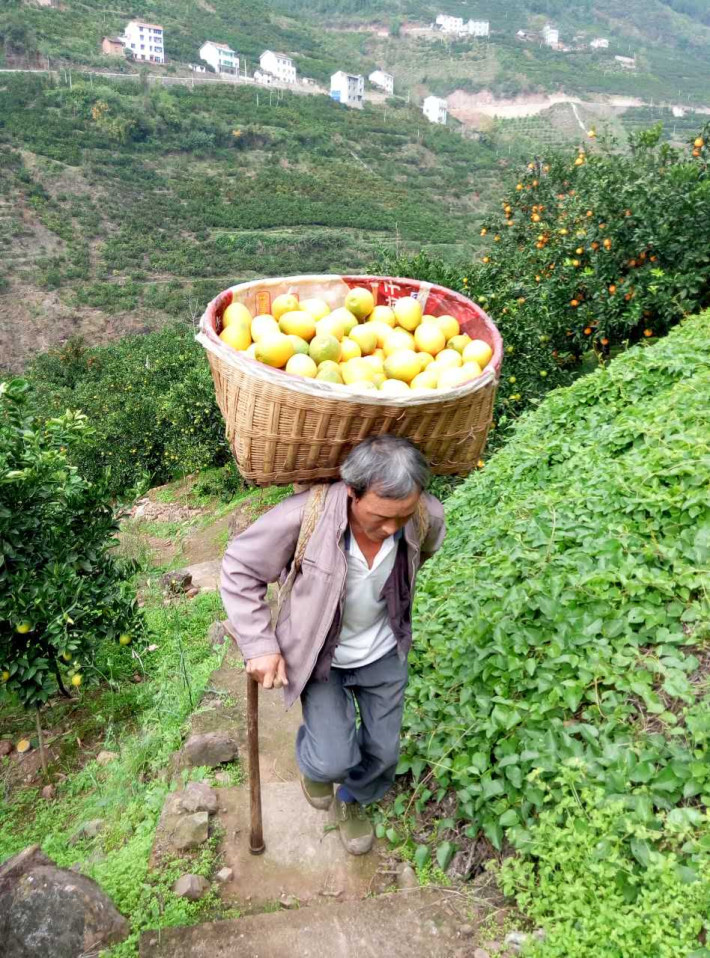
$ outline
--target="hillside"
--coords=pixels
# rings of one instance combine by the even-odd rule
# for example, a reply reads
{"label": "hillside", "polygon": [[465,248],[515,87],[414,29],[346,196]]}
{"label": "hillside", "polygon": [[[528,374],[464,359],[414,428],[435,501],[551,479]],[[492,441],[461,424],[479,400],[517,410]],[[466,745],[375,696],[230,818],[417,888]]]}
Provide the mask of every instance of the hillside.
{"label": "hillside", "polygon": [[430,125],[405,105],[349,111],[324,97],[302,97],[250,89],[146,88],[136,82],[113,85],[74,80],[71,88],[36,77],[13,77],[0,90],[0,214],[4,228],[0,294],[0,348],[5,366],[17,370],[31,353],[79,332],[96,341],[161,324],[167,317],[198,315],[207,300],[228,284],[258,275],[351,270],[366,267],[382,243],[408,249],[423,247],[450,257],[470,257],[473,230],[489,200],[480,197],[499,161],[490,147]]}

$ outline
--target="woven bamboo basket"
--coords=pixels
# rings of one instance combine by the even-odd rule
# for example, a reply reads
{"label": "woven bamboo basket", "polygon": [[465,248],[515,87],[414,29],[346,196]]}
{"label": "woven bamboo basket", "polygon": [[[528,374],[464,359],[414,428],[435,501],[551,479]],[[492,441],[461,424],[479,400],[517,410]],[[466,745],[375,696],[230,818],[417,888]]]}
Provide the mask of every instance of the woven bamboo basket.
{"label": "woven bamboo basket", "polygon": [[[197,339],[206,349],[227,436],[241,474],[256,485],[306,483],[338,478],[340,463],[354,446],[369,436],[387,433],[410,438],[428,459],[434,474],[466,474],[475,466],[483,450],[489,430],[502,359],[502,341],[497,328],[481,308],[465,297],[443,287],[408,279],[374,276],[309,275],[259,280],[234,286],[212,299],[202,316]],[[372,290],[377,304],[389,304],[402,296],[416,296],[427,313],[454,315],[467,335],[487,341],[493,349],[492,360],[478,379],[441,393],[436,392],[399,396],[349,392],[346,388],[289,374],[270,367],[228,347],[219,337],[222,313],[231,302],[242,302],[254,315],[270,312],[272,300],[282,293],[294,293],[301,298],[322,297],[333,309],[341,305],[350,287],[364,286]]]}

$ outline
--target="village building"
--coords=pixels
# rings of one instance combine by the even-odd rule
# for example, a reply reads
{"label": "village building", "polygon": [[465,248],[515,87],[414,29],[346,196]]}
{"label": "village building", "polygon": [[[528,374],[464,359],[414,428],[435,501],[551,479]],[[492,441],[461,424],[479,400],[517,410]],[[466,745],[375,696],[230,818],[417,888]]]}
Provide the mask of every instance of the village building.
{"label": "village building", "polygon": [[165,63],[164,46],[164,33],[162,25],[154,24],[132,19],[127,25],[124,32],[123,40],[125,45],[131,52],[135,60],[161,63]]}
{"label": "village building", "polygon": [[635,57],[629,57],[617,55],[614,58],[623,68],[628,69],[636,69],[636,64]]}
{"label": "village building", "polygon": [[379,69],[372,72],[368,78],[371,83],[391,95],[393,94],[394,84],[394,76]]}
{"label": "village building", "polygon": [[119,37],[111,37],[105,36],[102,41],[102,53],[108,56],[124,57],[125,43],[123,38]]}
{"label": "village building", "polygon": [[331,81],[330,94],[331,98],[347,106],[362,109],[364,101],[364,76],[360,75],[351,75],[343,71],[339,71],[331,76]]}
{"label": "village building", "polygon": [[423,103],[423,114],[433,123],[445,125],[447,121],[447,117],[448,109],[446,100],[435,96],[428,96]]}
{"label": "village building", "polygon": [[235,52],[228,45],[211,41],[206,41],[200,48],[200,58],[211,66],[216,73],[220,73],[235,75],[239,73],[239,59]]}
{"label": "village building", "polygon": [[293,59],[284,54],[267,50],[260,56],[260,65],[262,74],[268,74],[272,76],[277,80],[287,84],[294,84],[297,82],[296,67]]}
{"label": "village building", "polygon": [[593,49],[607,49],[609,46],[609,39],[600,37],[593,39],[590,43],[590,47]]}
{"label": "village building", "polygon": [[542,33],[541,31],[542,38],[545,44],[552,47],[556,47],[559,43],[559,29],[552,27],[548,22],[543,28]]}

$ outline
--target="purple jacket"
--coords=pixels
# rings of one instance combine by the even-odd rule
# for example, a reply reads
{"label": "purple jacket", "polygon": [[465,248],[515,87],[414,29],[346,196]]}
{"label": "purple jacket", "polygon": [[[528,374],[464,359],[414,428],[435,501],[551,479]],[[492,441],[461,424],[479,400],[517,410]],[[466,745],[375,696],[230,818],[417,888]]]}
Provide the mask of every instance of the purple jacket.
{"label": "purple jacket", "polygon": [[[285,706],[289,707],[296,701],[318,664],[317,677],[328,670],[337,641],[345,589],[347,566],[343,543],[348,521],[347,509],[348,499],[345,483],[337,481],[328,490],[323,510],[306,548],[301,568],[285,601],[275,626],[266,599],[267,584],[285,578],[294,555],[308,493],[300,493],[285,500],[261,517],[229,544],[222,565],[221,594],[228,618],[245,659],[279,653],[284,656],[289,684],[284,690]],[[423,562],[438,550],[446,534],[442,504],[430,494],[424,494],[430,517],[429,529],[421,550],[414,520],[405,525],[394,569],[383,589],[391,625],[402,657],[407,654],[411,645],[411,609],[416,573]]]}

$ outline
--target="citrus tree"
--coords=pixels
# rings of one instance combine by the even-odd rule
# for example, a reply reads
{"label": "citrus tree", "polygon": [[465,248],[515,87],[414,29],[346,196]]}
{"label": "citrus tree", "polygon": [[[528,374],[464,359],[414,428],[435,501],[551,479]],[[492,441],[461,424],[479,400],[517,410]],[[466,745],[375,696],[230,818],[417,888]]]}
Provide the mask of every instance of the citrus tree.
{"label": "citrus tree", "polygon": [[631,138],[629,151],[621,152],[614,140],[600,137],[591,129],[574,153],[557,153],[531,160],[510,181],[496,214],[490,216],[481,229],[483,246],[474,263],[457,267],[423,255],[413,258],[384,258],[377,268],[441,283],[465,293],[484,307],[500,329],[506,347],[496,415],[497,426],[508,424],[550,389],[566,383],[583,371],[634,343],[654,341],[684,316],[710,304],[710,122],[681,149],[662,142],[661,124]]}
{"label": "citrus tree", "polygon": [[105,487],[86,481],[68,461],[68,448],[90,429],[84,415],[70,412],[41,424],[28,411],[28,384],[21,379],[0,383],[0,676],[2,687],[15,694],[26,707],[39,708],[58,689],[66,693],[65,684],[82,685],[82,672],[98,642],[114,640],[127,645],[142,629],[129,577],[132,570],[113,554],[117,524]]}

